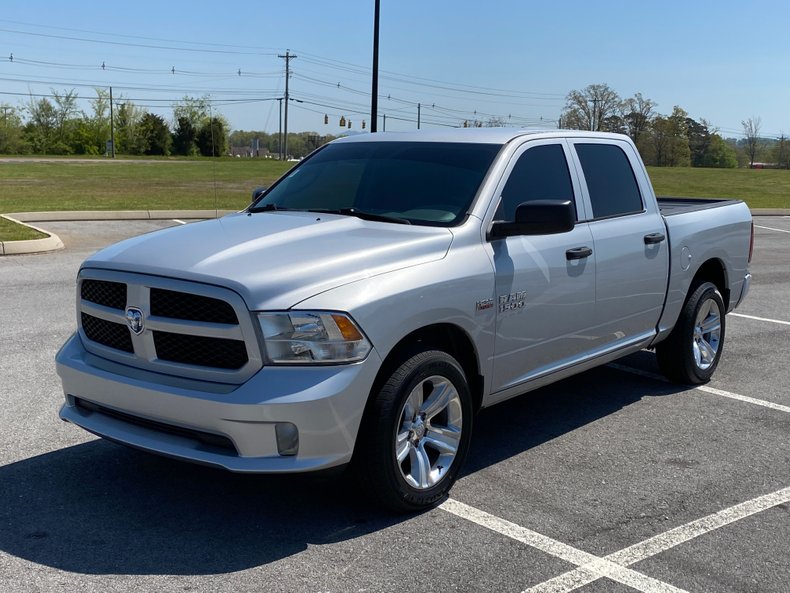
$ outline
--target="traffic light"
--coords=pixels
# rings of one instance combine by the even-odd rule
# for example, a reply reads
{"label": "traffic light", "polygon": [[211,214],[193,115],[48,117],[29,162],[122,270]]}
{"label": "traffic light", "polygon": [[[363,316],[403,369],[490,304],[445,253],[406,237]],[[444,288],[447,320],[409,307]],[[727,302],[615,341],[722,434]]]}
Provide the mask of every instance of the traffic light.
{"label": "traffic light", "polygon": [[345,127],[346,125],[346,120],[344,116],[341,116],[339,123],[340,127]]}
{"label": "traffic light", "polygon": [[327,114],[325,114],[324,119],[324,123],[326,126],[329,122],[329,119]]}
{"label": "traffic light", "polygon": [[366,124],[365,120],[362,120],[361,128],[364,130],[366,126]]}

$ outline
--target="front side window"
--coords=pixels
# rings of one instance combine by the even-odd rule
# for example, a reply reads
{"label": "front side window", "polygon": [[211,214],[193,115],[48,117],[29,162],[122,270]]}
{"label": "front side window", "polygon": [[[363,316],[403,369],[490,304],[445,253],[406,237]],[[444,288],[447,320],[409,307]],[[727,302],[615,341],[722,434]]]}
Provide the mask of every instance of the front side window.
{"label": "front side window", "polygon": [[252,211],[266,208],[329,211],[353,210],[407,221],[413,224],[436,226],[454,226],[463,220],[486,174],[501,146],[497,144],[434,142],[398,142],[372,141],[331,144],[322,149],[294,169],[267,192],[251,207]]}
{"label": "front side window", "polygon": [[635,213],[644,211],[640,190],[626,153],[619,147],[611,144],[575,144],[575,148],[580,161],[588,189],[595,219]]}
{"label": "front side window", "polygon": [[561,144],[548,144],[530,148],[520,156],[510,174],[503,190],[499,206],[495,215],[495,220],[514,222],[517,206],[524,202],[547,199],[556,200],[574,200],[572,183],[563,148]]}

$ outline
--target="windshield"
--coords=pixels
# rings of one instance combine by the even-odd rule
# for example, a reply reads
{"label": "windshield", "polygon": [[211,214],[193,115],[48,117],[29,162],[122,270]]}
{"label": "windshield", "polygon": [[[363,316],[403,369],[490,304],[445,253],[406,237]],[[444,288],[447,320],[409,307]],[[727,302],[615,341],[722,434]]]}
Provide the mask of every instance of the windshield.
{"label": "windshield", "polygon": [[488,169],[501,146],[493,144],[423,142],[355,142],[328,145],[295,168],[253,204],[251,210],[289,209],[330,211],[345,214],[368,213],[403,220],[416,224],[439,226],[453,226],[463,219]]}

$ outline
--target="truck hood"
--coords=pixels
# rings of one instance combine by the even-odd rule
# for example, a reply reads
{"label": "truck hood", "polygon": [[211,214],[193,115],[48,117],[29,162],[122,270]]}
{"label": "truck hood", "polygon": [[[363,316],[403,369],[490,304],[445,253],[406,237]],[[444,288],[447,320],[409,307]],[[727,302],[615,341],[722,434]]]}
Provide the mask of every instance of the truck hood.
{"label": "truck hood", "polygon": [[100,251],[84,262],[83,267],[117,270],[169,277],[224,286],[240,294],[251,310],[282,310],[323,291],[379,274],[441,259],[446,255],[453,237],[449,229],[367,221],[351,216],[303,212],[267,212],[254,214],[236,213],[222,218],[165,229],[126,240]]}

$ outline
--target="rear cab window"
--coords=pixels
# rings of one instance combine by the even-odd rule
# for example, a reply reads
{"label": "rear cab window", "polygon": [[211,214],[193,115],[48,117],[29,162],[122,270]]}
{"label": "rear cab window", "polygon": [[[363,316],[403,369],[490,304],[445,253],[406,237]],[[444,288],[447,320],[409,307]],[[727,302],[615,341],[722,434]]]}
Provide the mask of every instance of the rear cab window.
{"label": "rear cab window", "polygon": [[644,212],[644,204],[635,175],[626,153],[618,145],[599,143],[573,143],[584,175],[595,220]]}

